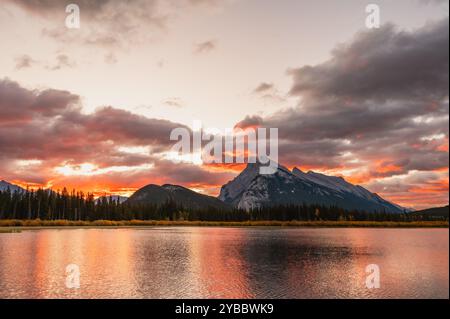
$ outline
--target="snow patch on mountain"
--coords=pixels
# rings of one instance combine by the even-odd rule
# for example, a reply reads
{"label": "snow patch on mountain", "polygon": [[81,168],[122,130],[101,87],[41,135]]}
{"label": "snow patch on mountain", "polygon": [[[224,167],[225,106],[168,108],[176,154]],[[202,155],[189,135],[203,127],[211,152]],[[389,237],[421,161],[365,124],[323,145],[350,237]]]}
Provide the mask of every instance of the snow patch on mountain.
{"label": "snow patch on mountain", "polygon": [[313,204],[342,207],[342,208],[372,212],[386,212],[399,213],[405,210],[401,207],[389,202],[377,195],[358,185],[351,184],[341,177],[329,176],[313,172],[305,173],[296,168],[292,171],[280,165],[275,173],[270,175],[259,175],[259,164],[248,164],[245,170],[233,180],[223,186],[219,195],[219,199],[237,208],[248,210],[262,207],[280,205],[290,205]]}
{"label": "snow patch on mountain", "polygon": [[373,194],[359,185],[354,185],[348,182],[344,178],[333,176],[329,176],[311,171],[307,173],[303,172],[297,168],[294,168],[292,173],[298,177],[316,184],[321,185],[334,190],[342,193],[345,192],[351,193],[357,196],[369,199],[373,197]]}

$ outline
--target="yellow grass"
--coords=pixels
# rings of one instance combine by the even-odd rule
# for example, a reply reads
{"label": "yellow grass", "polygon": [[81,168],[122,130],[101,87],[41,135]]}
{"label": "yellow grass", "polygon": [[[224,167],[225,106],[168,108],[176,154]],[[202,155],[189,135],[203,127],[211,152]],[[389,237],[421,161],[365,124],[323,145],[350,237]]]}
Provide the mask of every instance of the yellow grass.
{"label": "yellow grass", "polygon": [[403,222],[384,221],[380,222],[372,221],[248,221],[242,222],[212,221],[169,221],[165,220],[157,221],[145,221],[141,220],[121,221],[100,220],[94,221],[80,221],[58,220],[51,221],[35,219],[37,220],[0,220],[0,227],[3,227],[3,231],[8,228],[20,227],[21,228],[46,227],[137,227],[160,226],[194,226],[217,227],[366,227],[375,228],[379,227],[384,228],[413,228],[434,227],[449,228],[449,221],[425,221]]}

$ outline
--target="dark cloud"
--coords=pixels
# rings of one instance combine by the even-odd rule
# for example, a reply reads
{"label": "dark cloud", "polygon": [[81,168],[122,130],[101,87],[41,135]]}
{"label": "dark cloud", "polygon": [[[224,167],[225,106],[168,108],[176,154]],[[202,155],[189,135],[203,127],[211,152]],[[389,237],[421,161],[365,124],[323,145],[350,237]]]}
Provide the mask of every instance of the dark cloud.
{"label": "dark cloud", "polygon": [[243,129],[251,127],[257,127],[262,125],[264,120],[263,119],[261,116],[253,115],[255,116],[246,116],[243,121],[238,122],[235,126],[235,128],[239,128]]}
{"label": "dark cloud", "polygon": [[[351,42],[340,45],[332,52],[332,58],[322,64],[291,69],[287,72],[293,79],[290,95],[299,98],[298,106],[282,110],[271,116],[248,116],[236,126],[240,127],[259,126],[279,128],[281,161],[290,165],[297,165],[320,169],[350,169],[356,174],[363,174],[366,181],[376,177],[386,177],[404,174],[413,171],[431,171],[448,168],[449,64],[449,19],[429,24],[412,32],[401,31],[390,25],[377,30],[359,33]],[[270,89],[268,85],[261,85],[260,90]]]}
{"label": "dark cloud", "polygon": [[380,101],[417,98],[421,99],[440,100],[448,95],[449,26],[448,19],[436,23],[430,24],[413,33],[398,31],[391,25],[387,25],[377,30],[358,34],[351,43],[339,46],[334,50],[332,59],[322,64],[313,67],[309,66],[289,71],[295,81],[290,93],[294,95],[336,98],[348,98],[355,102],[371,100]]}
{"label": "dark cloud", "polygon": [[170,133],[174,128],[186,126],[165,120],[152,119],[123,110],[105,106],[90,114],[81,113],[80,97],[69,92],[51,89],[40,91],[32,91],[22,87],[17,83],[6,79],[0,81],[0,160],[10,163],[16,160],[40,160],[45,161],[49,167],[66,162],[74,164],[88,162],[93,163],[99,166],[124,165],[134,165],[152,160],[151,156],[143,156],[119,151],[117,147],[141,146],[150,147],[154,152],[167,150],[175,143],[170,140]]}
{"label": "dark cloud", "polygon": [[[186,126],[171,121],[147,118],[124,110],[111,107],[103,107],[90,114],[81,113],[80,97],[69,92],[51,89],[40,91],[33,91],[22,87],[17,83],[4,78],[0,83],[0,175],[2,179],[24,181],[41,185],[49,185],[55,188],[72,187],[92,190],[93,188],[108,189],[128,187],[137,188],[150,183],[164,184],[171,183],[202,189],[207,192],[217,192],[220,186],[233,177],[232,173],[216,171],[212,173],[203,167],[187,163],[174,163],[164,158],[164,152],[169,151],[174,142],[169,139],[172,129]],[[93,171],[83,175],[83,166],[86,162],[93,166]],[[133,152],[133,147],[143,148],[149,151]],[[81,173],[71,175],[72,170]]]}
{"label": "dark cloud", "polygon": [[46,118],[67,113],[72,110],[79,110],[79,97],[69,92],[50,89],[39,92],[29,90],[22,87],[17,83],[6,79],[0,81],[0,122],[3,127],[22,122],[27,124],[38,118]]}
{"label": "dark cloud", "polygon": [[174,143],[169,139],[171,131],[175,128],[186,126],[165,120],[153,119],[131,113],[131,112],[111,107],[107,107],[97,110],[94,114],[84,117],[83,123],[87,130],[93,134],[97,135],[100,139],[107,140],[112,140],[116,142],[131,145],[145,145],[168,146]]}

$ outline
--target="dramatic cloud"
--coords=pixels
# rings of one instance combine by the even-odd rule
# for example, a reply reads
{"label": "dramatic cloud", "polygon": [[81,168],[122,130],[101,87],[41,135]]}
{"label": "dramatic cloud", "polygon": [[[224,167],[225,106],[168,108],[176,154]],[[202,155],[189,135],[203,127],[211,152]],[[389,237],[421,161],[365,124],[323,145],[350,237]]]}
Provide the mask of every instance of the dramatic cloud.
{"label": "dramatic cloud", "polygon": [[[18,83],[7,80],[0,80],[0,121],[1,125],[0,129],[6,128],[13,124],[21,123],[23,125],[27,125],[33,122],[36,118],[45,121],[50,117],[54,117],[75,110],[80,110],[77,106],[79,101],[79,97],[68,92],[49,89],[39,92],[31,91],[21,87]],[[3,134],[0,137],[7,138]]]}
{"label": "dramatic cloud", "polygon": [[[280,142],[280,155],[284,163],[350,176],[352,181],[369,184],[370,180],[387,178],[412,172],[440,171],[439,175],[448,174],[449,68],[449,19],[430,24],[413,32],[400,31],[391,25],[387,25],[378,30],[358,33],[352,42],[338,46],[332,53],[331,59],[319,65],[290,69],[287,73],[294,79],[289,95],[299,97],[298,107],[283,110],[271,116],[249,116],[239,123],[239,127],[259,126],[279,128]],[[263,82],[256,90],[263,93],[272,88]]]}
{"label": "dramatic cloud", "polygon": [[172,129],[186,126],[165,120],[152,119],[123,110],[110,107],[103,107],[90,114],[81,113],[80,97],[69,92],[51,89],[40,91],[32,91],[22,87],[18,83],[5,79],[0,81],[0,162],[2,178],[13,181],[22,181],[43,186],[61,187],[78,185],[87,189],[107,189],[108,181],[117,186],[136,188],[149,183],[178,183],[188,186],[192,185],[200,190],[217,191],[217,186],[231,178],[230,174],[222,172],[209,172],[204,168],[187,163],[175,164],[164,159],[164,154],[169,151],[174,142],[169,139]]}
{"label": "dramatic cloud", "polygon": [[262,117],[256,115],[254,116],[246,116],[245,119],[239,122],[235,125],[235,128],[245,129],[247,128],[258,127],[262,126],[263,122],[264,121]]}
{"label": "dramatic cloud", "polygon": [[389,24],[378,31],[359,33],[352,43],[337,47],[333,52],[333,59],[315,67],[306,67],[291,70],[290,74],[294,77],[294,85],[291,90],[291,94],[305,96],[324,96],[341,99],[349,98],[353,102],[372,100],[379,102],[390,100],[409,100],[418,99],[439,100],[448,95],[448,61],[449,53],[447,45],[449,40],[448,19],[437,23],[431,24],[413,33],[401,32]]}
{"label": "dramatic cloud", "polygon": [[[396,176],[384,179],[382,182],[376,181],[371,182],[368,186],[374,191],[378,193],[382,196],[389,196],[393,201],[397,202],[412,203],[418,207],[442,206],[443,204],[448,203],[449,197],[448,198],[449,177],[448,173],[429,172],[419,171],[413,171],[405,175]],[[410,199],[414,195],[414,200]]]}
{"label": "dramatic cloud", "polygon": [[1,158],[7,157],[25,160],[34,160],[55,159],[78,163],[91,160],[94,153],[97,162],[102,159],[101,165],[108,165],[110,160],[116,161],[113,155],[120,155],[114,148],[118,146],[151,146],[156,148],[170,145],[169,135],[172,129],[184,126],[168,121],[151,119],[133,114],[130,112],[110,107],[104,107],[91,114],[85,114],[81,112],[80,100],[78,96],[68,92],[50,89],[43,91],[31,91],[21,87],[17,83],[4,79],[0,84],[0,149]]}

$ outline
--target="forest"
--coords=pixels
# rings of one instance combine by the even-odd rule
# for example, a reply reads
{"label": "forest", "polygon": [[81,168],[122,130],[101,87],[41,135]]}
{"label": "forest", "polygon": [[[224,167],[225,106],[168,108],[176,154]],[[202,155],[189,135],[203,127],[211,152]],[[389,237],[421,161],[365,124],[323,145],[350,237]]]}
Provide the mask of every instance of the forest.
{"label": "forest", "polygon": [[194,210],[185,208],[170,199],[161,205],[121,203],[112,197],[101,197],[96,200],[93,194],[74,190],[69,193],[65,187],[62,191],[42,190],[43,189],[12,192],[8,189],[0,192],[0,219],[7,219],[30,220],[34,219],[47,220],[91,221],[102,220],[122,221],[133,220],[204,221],[341,221],[421,221],[436,220],[435,218],[431,219],[426,215],[406,213],[400,214],[392,214],[387,212],[369,213],[361,211],[350,211],[341,208],[315,205],[275,206],[246,211],[237,209],[223,210],[208,208]]}

